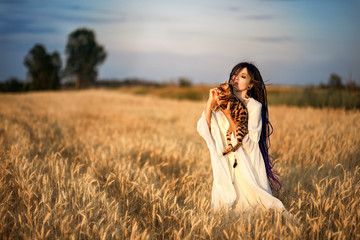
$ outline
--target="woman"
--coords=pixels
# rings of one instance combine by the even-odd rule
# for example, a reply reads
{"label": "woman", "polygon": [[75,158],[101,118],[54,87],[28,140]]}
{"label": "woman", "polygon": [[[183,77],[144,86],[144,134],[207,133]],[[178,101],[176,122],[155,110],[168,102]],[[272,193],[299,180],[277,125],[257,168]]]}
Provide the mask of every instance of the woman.
{"label": "woman", "polygon": [[[205,140],[210,151],[213,174],[212,198],[211,205],[214,210],[218,209],[222,206],[229,207],[236,211],[241,211],[255,208],[262,205],[265,209],[274,208],[280,210],[285,210],[281,201],[273,196],[271,190],[279,190],[282,186],[276,177],[276,173],[273,168],[268,151],[270,142],[269,139],[271,125],[268,119],[267,97],[265,85],[258,69],[251,63],[243,62],[236,65],[232,70],[230,74],[229,84],[233,85],[233,92],[239,100],[244,102],[247,108],[249,116],[248,123],[248,133],[243,139],[241,147],[225,156],[221,154],[227,146],[226,139],[226,132],[230,126],[232,132],[231,139],[233,147],[237,142],[235,135],[236,131],[236,126],[230,114],[229,104],[227,109],[216,112],[211,111],[217,102],[217,93],[216,88],[210,89],[209,98],[202,116],[199,120],[197,126],[197,131]],[[233,168],[235,158],[237,161],[237,166]]]}

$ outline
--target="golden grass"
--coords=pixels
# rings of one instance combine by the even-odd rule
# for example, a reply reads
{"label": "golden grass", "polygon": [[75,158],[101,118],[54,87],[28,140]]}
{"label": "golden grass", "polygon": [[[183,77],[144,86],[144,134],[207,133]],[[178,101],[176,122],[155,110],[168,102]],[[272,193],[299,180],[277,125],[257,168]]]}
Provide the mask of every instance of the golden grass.
{"label": "golden grass", "polygon": [[196,125],[206,102],[179,101],[148,96],[138,96],[107,90],[79,91],[47,92],[0,95],[0,234],[2,238],[21,239],[82,239],[86,238],[115,239],[324,239],[360,239],[360,147],[360,111],[352,111],[274,106],[270,107],[270,116],[275,130],[272,136],[271,154],[275,157],[283,186],[282,192],[275,194],[298,220],[297,225],[272,210],[255,212],[247,217],[228,215],[222,212],[211,213],[210,207],[212,174],[207,146],[196,130]]}

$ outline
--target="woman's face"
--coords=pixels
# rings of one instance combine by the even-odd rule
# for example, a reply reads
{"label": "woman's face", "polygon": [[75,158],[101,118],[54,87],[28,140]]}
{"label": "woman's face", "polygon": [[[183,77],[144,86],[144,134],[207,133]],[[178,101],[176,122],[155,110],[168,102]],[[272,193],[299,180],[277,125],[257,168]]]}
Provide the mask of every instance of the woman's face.
{"label": "woman's face", "polygon": [[238,75],[234,75],[231,80],[231,82],[233,86],[235,91],[243,91],[247,89],[249,85],[252,86],[252,84],[250,84],[251,79],[250,75],[249,75],[246,67],[242,69]]}

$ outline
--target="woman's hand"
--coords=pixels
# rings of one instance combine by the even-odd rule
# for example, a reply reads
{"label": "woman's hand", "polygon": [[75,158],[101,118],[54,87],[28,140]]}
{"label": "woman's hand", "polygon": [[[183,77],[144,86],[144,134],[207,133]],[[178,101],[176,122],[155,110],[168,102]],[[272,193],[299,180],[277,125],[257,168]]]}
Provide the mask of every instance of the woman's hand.
{"label": "woman's hand", "polygon": [[217,88],[211,88],[209,92],[209,98],[206,105],[205,110],[205,115],[209,130],[211,130],[211,114],[213,106],[217,104],[218,100],[218,93]]}
{"label": "woman's hand", "polygon": [[[211,90],[210,88],[209,95],[208,104],[210,104],[211,108],[215,105],[217,104],[218,100],[218,89],[216,88],[212,88]],[[223,82],[226,83],[226,80]]]}
{"label": "woman's hand", "polygon": [[231,102],[228,102],[227,107],[227,108],[223,110],[222,108],[221,110],[228,119],[230,117],[231,118],[230,103]]}
{"label": "woman's hand", "polygon": [[210,89],[209,94],[208,105],[209,103],[211,108],[215,105],[217,104],[218,98],[217,88],[212,88],[213,89]]}

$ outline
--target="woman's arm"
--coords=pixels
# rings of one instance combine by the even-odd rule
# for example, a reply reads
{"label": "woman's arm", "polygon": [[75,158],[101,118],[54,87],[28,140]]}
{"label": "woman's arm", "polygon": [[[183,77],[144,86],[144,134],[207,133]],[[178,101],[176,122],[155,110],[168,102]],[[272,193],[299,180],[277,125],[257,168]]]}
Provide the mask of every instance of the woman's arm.
{"label": "woman's arm", "polygon": [[217,99],[218,96],[215,88],[211,89],[210,88],[209,97],[209,98],[206,105],[205,110],[205,115],[209,130],[211,130],[211,114],[212,110],[211,110],[215,103],[216,103]]}
{"label": "woman's arm", "polygon": [[212,105],[210,100],[208,100],[205,108],[205,115],[209,130],[211,130],[211,111]]}

